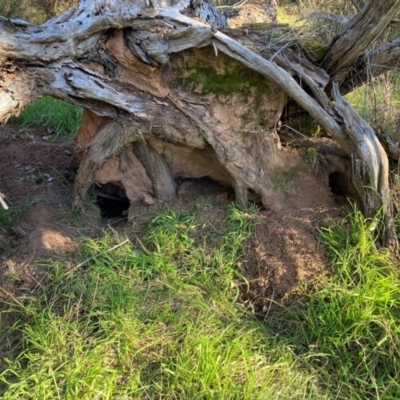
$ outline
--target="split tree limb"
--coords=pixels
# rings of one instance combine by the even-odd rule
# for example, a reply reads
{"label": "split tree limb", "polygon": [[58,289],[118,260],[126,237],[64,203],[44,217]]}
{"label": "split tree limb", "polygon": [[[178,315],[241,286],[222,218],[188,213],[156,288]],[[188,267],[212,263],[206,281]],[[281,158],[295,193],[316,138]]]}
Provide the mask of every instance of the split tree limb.
{"label": "split tree limb", "polygon": [[392,251],[397,253],[398,249],[398,244],[397,235],[395,229],[389,189],[389,164],[387,155],[372,128],[366,123],[346,100],[340,94],[339,87],[336,82],[333,87],[332,94],[334,99],[337,104],[336,109],[343,119],[344,127],[352,142],[353,147],[352,156],[353,182],[361,197],[363,204],[363,209],[366,216],[372,218],[382,210],[385,217],[385,243]]}
{"label": "split tree limb", "polygon": [[358,87],[369,82],[376,77],[389,71],[400,67],[400,37],[399,37],[390,42],[382,45],[365,55],[360,56],[356,61],[348,73],[341,87],[341,93],[344,94],[348,93],[354,90]]}
{"label": "split tree limb", "polygon": [[370,0],[354,18],[347,23],[335,37],[329,50],[322,61],[322,67],[331,75],[331,82],[343,83],[350,69],[358,58],[376,38],[378,38],[384,30],[390,23],[391,19],[394,17],[400,6],[400,0]]}

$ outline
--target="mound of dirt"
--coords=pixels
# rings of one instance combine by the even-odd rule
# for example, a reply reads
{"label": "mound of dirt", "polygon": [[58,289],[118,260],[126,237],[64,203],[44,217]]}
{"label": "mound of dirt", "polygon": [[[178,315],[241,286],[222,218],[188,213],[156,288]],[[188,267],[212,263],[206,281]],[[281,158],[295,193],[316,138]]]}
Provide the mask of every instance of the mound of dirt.
{"label": "mound of dirt", "polygon": [[249,290],[244,295],[244,299],[248,300],[257,313],[265,314],[265,306],[269,304],[271,300],[280,300],[288,293],[302,283],[312,283],[323,273],[327,264],[327,260],[319,248],[319,243],[314,230],[311,226],[307,226],[307,221],[297,219],[294,215],[277,219],[263,212],[258,219],[259,224],[246,246],[246,256],[242,272],[249,283]]}
{"label": "mound of dirt", "polygon": [[[63,253],[76,250],[77,246],[75,239],[79,235],[78,228],[71,226],[65,216],[69,211],[69,198],[71,194],[73,175],[77,168],[73,142],[45,141],[39,132],[27,134],[17,132],[13,127],[2,127],[0,138],[0,191],[6,194],[11,210],[21,209],[19,213],[0,228],[0,246],[2,250],[0,257],[0,285],[9,293],[20,294],[27,290],[33,290],[45,277],[45,272],[35,263],[38,258],[58,256]],[[280,300],[300,284],[313,282],[326,271],[326,259],[319,247],[315,226],[326,217],[335,218],[341,217],[341,212],[337,207],[329,185],[329,173],[320,168],[318,173],[307,163],[302,155],[293,150],[282,150],[281,167],[274,178],[275,190],[268,209],[260,211],[255,229],[245,246],[245,256],[240,267],[247,284],[243,286],[243,301],[257,313],[265,315],[271,299]],[[130,212],[129,229],[139,230],[156,211],[168,208],[176,209],[185,208],[194,203],[215,226],[223,222],[224,209],[229,202],[234,201],[234,191],[209,178],[183,179],[177,181],[177,197],[172,203],[146,202],[135,204],[133,212]],[[98,229],[104,226],[98,209],[96,217],[88,219],[87,224]],[[256,202],[260,199],[249,197]]]}
{"label": "mound of dirt", "polygon": [[41,226],[33,231],[29,236],[29,241],[32,247],[34,254],[38,254],[42,255],[49,252],[58,254],[61,253],[71,252],[77,249],[77,244],[71,237],[67,236],[63,230],[52,227]]}
{"label": "mound of dirt", "polygon": [[264,316],[272,300],[279,301],[301,284],[312,284],[319,280],[320,276],[327,272],[327,259],[319,245],[317,227],[326,218],[335,219],[343,217],[343,211],[338,208],[335,196],[330,192],[328,173],[321,170],[318,174],[309,166],[305,164],[297,153],[288,151],[285,158],[288,172],[291,168],[297,171],[292,180],[285,188],[285,192],[277,192],[275,201],[277,205],[273,209],[261,212],[258,218],[256,227],[246,246],[246,255],[242,268],[242,272],[248,283],[248,290],[243,294],[243,299],[256,313]]}

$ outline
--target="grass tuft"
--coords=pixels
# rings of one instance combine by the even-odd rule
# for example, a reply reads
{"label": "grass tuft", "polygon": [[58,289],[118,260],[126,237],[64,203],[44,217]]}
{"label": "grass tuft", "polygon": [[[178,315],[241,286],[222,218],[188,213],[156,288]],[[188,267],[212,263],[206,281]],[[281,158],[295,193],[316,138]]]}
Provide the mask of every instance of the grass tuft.
{"label": "grass tuft", "polygon": [[65,261],[46,261],[51,278],[48,284],[36,293],[36,298],[14,306],[14,311],[19,313],[19,322],[2,334],[4,339],[20,334],[21,340],[11,348],[7,348],[8,341],[3,342],[3,351],[8,354],[6,366],[0,375],[2,399],[66,399],[121,398],[210,399],[214,398],[239,399],[268,398],[275,389],[274,378],[288,362],[280,356],[267,357],[267,348],[265,328],[234,303],[237,291],[233,273],[244,240],[250,233],[254,215],[232,207],[224,231],[216,231],[212,240],[216,245],[209,248],[210,238],[198,239],[198,232],[202,228],[188,212],[167,212],[156,217],[150,224],[142,244],[134,247],[111,229],[100,240],[86,239],[78,257],[86,261],[83,268],[71,269]]}
{"label": "grass tuft", "polygon": [[46,133],[67,139],[72,139],[75,135],[80,125],[82,110],[81,108],[54,98],[48,96],[44,96],[36,100],[24,109],[20,116],[10,119],[10,123],[17,125],[22,129],[42,128],[47,130]]}
{"label": "grass tuft", "polygon": [[0,226],[4,228],[5,227],[9,227],[14,226],[21,220],[23,213],[33,204],[28,202],[18,205],[14,205],[14,204],[7,210],[6,210],[2,207],[0,207]]}
{"label": "grass tuft", "polygon": [[333,269],[331,277],[320,290],[303,296],[292,309],[287,310],[278,316],[274,322],[275,329],[284,328],[284,337],[296,347],[300,362],[305,368],[316,371],[316,381],[321,389],[329,390],[333,398],[366,399],[393,399],[400,398],[400,336],[400,283],[398,270],[386,249],[379,249],[375,241],[374,227],[377,221],[366,222],[360,211],[355,211],[345,221],[335,223],[332,227],[322,230],[321,238],[328,251]]}
{"label": "grass tuft", "polygon": [[254,226],[255,211],[244,212],[233,206],[228,209],[225,225],[217,230],[199,222],[195,210],[163,212],[152,220],[142,241],[135,245],[110,229],[99,239],[84,239],[79,253],[67,260],[45,261],[50,277],[47,283],[20,302],[2,303],[19,318],[14,325],[1,332],[0,351],[6,355],[0,374],[0,395],[3,400],[28,399],[275,399],[400,399],[400,300],[398,272],[388,253],[376,245],[371,222],[366,222],[360,213],[354,212],[345,221],[335,223],[321,232],[321,239],[328,251],[332,264],[331,276],[322,288],[298,297],[293,305],[276,312],[260,323],[237,303],[239,277],[238,268],[243,244]]}

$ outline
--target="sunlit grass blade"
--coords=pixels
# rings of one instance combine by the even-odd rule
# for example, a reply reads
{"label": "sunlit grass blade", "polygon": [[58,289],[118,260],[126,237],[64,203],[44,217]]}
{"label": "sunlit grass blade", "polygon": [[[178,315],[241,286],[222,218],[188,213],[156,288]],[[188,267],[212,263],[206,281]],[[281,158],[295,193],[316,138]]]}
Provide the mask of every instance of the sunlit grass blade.
{"label": "sunlit grass blade", "polygon": [[44,96],[36,100],[24,109],[20,116],[10,119],[10,123],[17,125],[22,129],[37,128],[44,129],[44,134],[49,135],[53,135],[67,139],[72,139],[79,128],[82,114],[82,108],[73,105],[48,96]]}

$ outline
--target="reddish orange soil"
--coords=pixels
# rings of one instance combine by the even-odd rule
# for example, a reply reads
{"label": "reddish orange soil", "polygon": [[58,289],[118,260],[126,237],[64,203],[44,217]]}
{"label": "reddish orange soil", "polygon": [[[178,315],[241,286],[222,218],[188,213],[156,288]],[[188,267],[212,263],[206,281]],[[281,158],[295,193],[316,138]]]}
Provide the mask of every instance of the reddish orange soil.
{"label": "reddish orange soil", "polygon": [[[77,239],[81,234],[97,235],[103,226],[99,210],[95,210],[77,226],[71,223],[71,212],[68,204],[74,176],[78,166],[74,153],[75,143],[56,140],[43,140],[40,132],[21,133],[11,126],[0,127],[0,192],[4,193],[10,206],[10,216],[0,221],[0,296],[17,296],[31,291],[45,279],[45,271],[37,265],[37,259],[45,257],[59,257],[62,253],[74,251],[77,247]],[[303,282],[311,283],[327,271],[325,256],[319,247],[315,226],[328,217],[336,218],[341,216],[328,185],[328,176],[321,170],[318,174],[293,150],[286,150],[282,157],[282,169],[285,173],[278,181],[275,197],[269,209],[260,211],[254,233],[245,245],[245,256],[240,266],[241,272],[249,284],[244,285],[243,300],[256,313],[266,314],[270,299],[279,300]],[[185,207],[201,198],[197,206],[203,210],[204,218],[218,225],[223,215],[225,205],[234,200],[233,191],[207,179],[180,181],[177,201],[167,206],[176,209]],[[139,205],[128,223],[136,231],[158,210],[166,207],[160,204],[150,205]]]}

